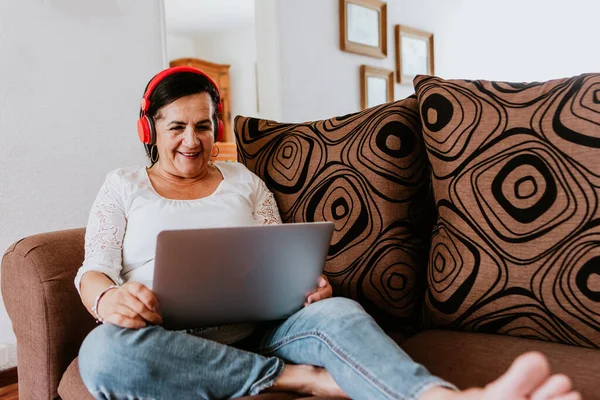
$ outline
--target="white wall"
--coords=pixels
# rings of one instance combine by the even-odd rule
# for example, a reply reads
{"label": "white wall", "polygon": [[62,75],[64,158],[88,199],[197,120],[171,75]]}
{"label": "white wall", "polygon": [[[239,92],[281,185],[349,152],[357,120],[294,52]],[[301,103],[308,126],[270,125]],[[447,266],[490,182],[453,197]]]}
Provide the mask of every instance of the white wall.
{"label": "white wall", "polygon": [[202,35],[168,33],[167,38],[168,56],[169,61],[179,58],[192,57],[215,63],[230,65],[230,92],[232,120],[236,115],[257,116],[256,75],[255,67],[256,59],[256,45],[254,29],[254,25],[233,27],[225,31],[213,31]]}
{"label": "white wall", "polygon": [[232,113],[232,120],[236,115],[257,116],[256,77],[256,45],[254,29],[254,24],[225,31],[194,37],[195,54],[198,58],[221,64],[230,64],[231,107]]}
{"label": "white wall", "polygon": [[[279,39],[281,26],[278,13],[281,0],[261,0],[255,2],[255,29],[257,60],[257,82],[259,102],[259,108],[262,118],[282,121],[281,63],[280,44]],[[303,25],[300,30],[296,27],[299,36],[302,36],[307,27]]]}
{"label": "white wall", "polygon": [[[341,51],[339,33],[339,2],[332,0],[280,0],[275,5],[278,35],[271,33],[271,37],[278,37],[278,47],[281,76],[281,120],[288,122],[296,122],[324,118],[354,112],[360,109],[360,80],[359,69],[361,64],[395,70],[394,25],[405,24],[433,32],[436,36],[436,70],[443,73],[449,61],[439,49],[445,47],[446,27],[449,21],[455,18],[460,10],[461,0],[395,0],[387,2],[388,22],[388,57],[384,60]],[[412,86],[395,84],[395,99],[401,99],[413,93]],[[265,68],[264,64],[273,64],[273,60],[267,61],[259,55],[259,70]],[[278,79],[272,74],[269,79]],[[257,8],[257,19],[260,14]],[[273,57],[272,51],[268,56]]]}
{"label": "white wall", "polygon": [[167,33],[167,53],[169,61],[181,58],[193,57],[195,52],[194,45],[192,38],[185,36],[179,35],[172,33]]}
{"label": "white wall", "polygon": [[447,55],[454,54],[454,59],[445,66],[444,73],[447,77],[463,77],[513,81],[540,81],[571,76],[586,72],[600,72],[600,54],[598,43],[598,17],[600,13],[600,0],[463,0],[463,9],[459,19],[450,22]]}
{"label": "white wall", "polygon": [[[257,35],[259,87],[275,95],[265,96],[260,92],[261,109],[281,108],[267,116],[287,122],[297,122],[331,117],[360,110],[360,89],[359,68],[361,64],[395,70],[395,49],[394,26],[400,23],[433,32],[435,36],[435,74],[447,78],[479,78],[516,81],[544,80],[600,70],[600,54],[597,50],[597,17],[600,13],[600,2],[596,0],[484,0],[387,0],[388,18],[388,57],[384,60],[340,51],[339,39],[339,2],[335,0],[267,0],[256,3],[256,18],[271,18],[274,29],[262,36]],[[414,92],[411,84],[395,84],[395,99],[402,99]]]}
{"label": "white wall", "polygon": [[[37,233],[85,226],[93,200],[107,172],[118,167],[145,163],[143,148],[137,138],[135,126],[141,97],[147,81],[165,65],[166,57],[164,46],[164,16],[162,0],[105,0],[101,1],[59,0],[0,0],[0,254],[15,240]],[[0,303],[0,343],[15,341],[4,307]]]}

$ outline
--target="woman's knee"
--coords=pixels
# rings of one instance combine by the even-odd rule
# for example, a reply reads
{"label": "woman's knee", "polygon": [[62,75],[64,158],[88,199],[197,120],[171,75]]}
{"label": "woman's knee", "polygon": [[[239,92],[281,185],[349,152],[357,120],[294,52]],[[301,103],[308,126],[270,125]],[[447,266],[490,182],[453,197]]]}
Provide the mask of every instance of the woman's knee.
{"label": "woman's knee", "polygon": [[365,311],[360,304],[354,300],[348,298],[342,297],[333,297],[331,298],[325,299],[312,304],[308,308],[313,307],[314,309],[319,308],[323,311],[327,312],[328,311],[340,313],[341,312],[350,312]]}
{"label": "woman's knee", "polygon": [[308,317],[317,319],[324,322],[328,325],[334,321],[346,321],[348,322],[366,318],[371,318],[366,312],[361,305],[354,300],[342,297],[335,297],[323,300],[311,304],[304,309]]}
{"label": "woman's knee", "polygon": [[89,333],[83,342],[79,351],[78,364],[81,376],[86,386],[92,383],[91,381],[102,374],[105,369],[117,362],[116,358],[123,355],[122,349],[118,349],[120,340],[118,338],[119,333],[124,329],[111,324],[104,324],[97,327]]}

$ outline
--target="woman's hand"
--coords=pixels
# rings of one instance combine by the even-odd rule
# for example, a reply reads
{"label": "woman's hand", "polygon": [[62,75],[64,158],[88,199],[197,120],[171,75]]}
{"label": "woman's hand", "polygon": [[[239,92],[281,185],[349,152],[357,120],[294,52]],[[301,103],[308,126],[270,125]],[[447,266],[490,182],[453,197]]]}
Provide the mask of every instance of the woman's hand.
{"label": "woman's hand", "polygon": [[309,294],[305,303],[304,304],[305,307],[312,303],[319,301],[324,299],[331,298],[333,292],[332,287],[325,276],[321,275],[318,282],[318,288]]}
{"label": "woman's hand", "polygon": [[145,327],[147,323],[154,324],[162,324],[162,318],[158,312],[158,300],[152,291],[142,284],[137,282],[128,282],[118,288],[110,290],[103,295],[98,305],[98,315],[106,322],[125,328],[137,329]]}

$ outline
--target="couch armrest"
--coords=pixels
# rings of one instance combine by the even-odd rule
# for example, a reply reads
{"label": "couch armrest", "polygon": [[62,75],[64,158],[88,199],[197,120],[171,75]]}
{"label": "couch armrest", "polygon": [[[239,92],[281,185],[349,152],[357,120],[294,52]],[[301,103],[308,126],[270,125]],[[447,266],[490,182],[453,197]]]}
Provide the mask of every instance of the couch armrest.
{"label": "couch armrest", "polygon": [[11,320],[17,341],[19,392],[20,398],[31,399],[57,399],[57,388],[64,372],[75,357],[84,338],[95,327],[95,321],[85,309],[74,286],[73,280],[84,259],[84,229],[74,229],[31,236],[21,240],[9,247],[2,259],[1,286],[6,309]]}

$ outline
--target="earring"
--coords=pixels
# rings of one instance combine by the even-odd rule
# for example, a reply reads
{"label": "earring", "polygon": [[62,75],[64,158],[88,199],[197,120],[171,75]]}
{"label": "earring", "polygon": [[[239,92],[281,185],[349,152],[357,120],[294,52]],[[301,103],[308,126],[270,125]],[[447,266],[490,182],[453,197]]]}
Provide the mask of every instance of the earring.
{"label": "earring", "polygon": [[214,147],[218,148],[217,149],[217,153],[218,154],[214,155],[212,153],[211,151],[211,157],[214,158],[218,156],[220,152],[220,150],[216,142],[214,145]]}
{"label": "earring", "polygon": [[153,164],[157,162],[159,157],[158,154],[158,150],[156,144],[153,144],[151,148],[150,155],[150,159]]}

